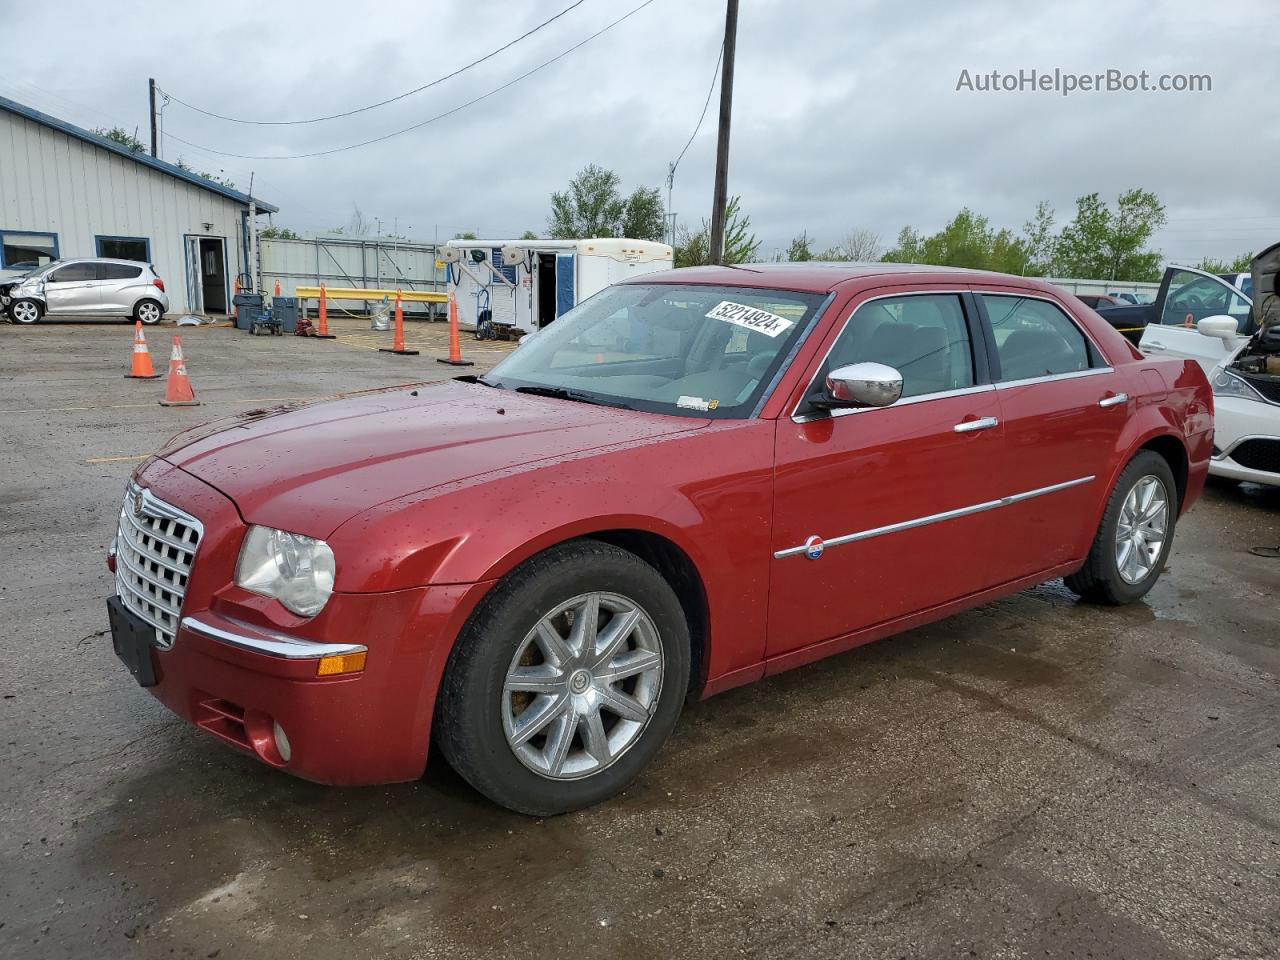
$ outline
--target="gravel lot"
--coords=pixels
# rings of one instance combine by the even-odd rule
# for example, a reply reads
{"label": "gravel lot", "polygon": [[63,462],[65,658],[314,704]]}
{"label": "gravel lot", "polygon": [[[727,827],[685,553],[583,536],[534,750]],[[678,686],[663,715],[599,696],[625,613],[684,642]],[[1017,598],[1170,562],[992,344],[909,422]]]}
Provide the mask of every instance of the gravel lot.
{"label": "gravel lot", "polygon": [[[1214,485],[1180,527],[1170,569],[1145,603],[1119,610],[1080,605],[1057,583],[690,707],[660,761],[623,798],[581,813],[538,822],[486,804],[438,760],[420,783],[346,790],[314,786],[277,773],[177,721],[132,681],[110,650],[103,599],[112,587],[104,562],[125,480],[138,461],[182,427],[286,397],[309,397],[450,375],[441,326],[410,325],[417,358],[375,352],[390,336],[342,318],[337,342],[253,338],[229,329],[182,330],[189,371],[204,407],[169,409],[156,404],[163,382],[126,381],[132,328],[116,324],[0,325],[0,556],[0,616],[9,627],[0,639],[0,957],[278,958],[573,956],[589,949],[620,956],[1276,958],[1280,943],[1280,562],[1248,555],[1248,546],[1280,543],[1280,492]],[[466,340],[463,349],[485,369],[509,348]],[[158,371],[168,363],[168,327],[148,331]]]}

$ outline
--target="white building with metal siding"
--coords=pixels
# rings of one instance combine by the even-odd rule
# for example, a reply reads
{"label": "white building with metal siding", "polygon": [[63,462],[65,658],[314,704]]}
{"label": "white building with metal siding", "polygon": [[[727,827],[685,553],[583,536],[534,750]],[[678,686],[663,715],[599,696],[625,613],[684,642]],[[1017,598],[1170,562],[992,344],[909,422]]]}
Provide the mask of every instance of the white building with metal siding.
{"label": "white building with metal siding", "polygon": [[247,226],[251,202],[259,213],[276,213],[276,207],[231,189],[0,96],[0,276],[50,259],[106,256],[149,261],[165,283],[173,312],[226,313],[230,309],[234,278],[249,275]]}

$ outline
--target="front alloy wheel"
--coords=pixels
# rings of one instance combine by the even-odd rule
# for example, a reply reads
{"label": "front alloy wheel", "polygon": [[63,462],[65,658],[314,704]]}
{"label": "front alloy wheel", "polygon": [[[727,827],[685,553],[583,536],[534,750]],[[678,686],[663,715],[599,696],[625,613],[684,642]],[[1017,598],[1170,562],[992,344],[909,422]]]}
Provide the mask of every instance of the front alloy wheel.
{"label": "front alloy wheel", "polygon": [[40,319],[41,313],[40,305],[36,301],[29,299],[18,299],[9,307],[10,315],[15,323],[26,325],[34,324]]}
{"label": "front alloy wheel", "polygon": [[608,543],[586,539],[561,544],[530,558],[496,584],[472,615],[452,651],[438,693],[433,730],[438,747],[458,773],[491,800],[512,810],[543,816],[571,811],[606,799],[624,789],[656,755],[676,724],[690,680],[690,636],[685,611],[671,584],[658,569],[635,554]]}
{"label": "front alloy wheel", "polygon": [[661,693],[664,665],[661,645],[652,619],[637,603],[619,594],[594,592],[570,599],[542,617],[521,643],[508,669],[502,696],[502,719],[507,742],[521,763],[536,773],[552,779],[575,779],[594,774],[611,765],[642,736],[652,717],[650,710]]}

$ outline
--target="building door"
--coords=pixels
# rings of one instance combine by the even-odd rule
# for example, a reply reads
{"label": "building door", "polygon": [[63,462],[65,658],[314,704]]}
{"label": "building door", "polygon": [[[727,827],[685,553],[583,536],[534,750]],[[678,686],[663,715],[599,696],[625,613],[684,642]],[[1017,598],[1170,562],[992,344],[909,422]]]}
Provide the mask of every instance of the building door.
{"label": "building door", "polygon": [[554,254],[544,253],[538,255],[537,274],[536,318],[535,323],[536,328],[541,328],[556,320],[557,313],[556,258]]}
{"label": "building door", "polygon": [[200,253],[200,282],[204,312],[225,314],[228,312],[226,260],[225,253],[225,239],[218,237],[203,237],[199,239]]}

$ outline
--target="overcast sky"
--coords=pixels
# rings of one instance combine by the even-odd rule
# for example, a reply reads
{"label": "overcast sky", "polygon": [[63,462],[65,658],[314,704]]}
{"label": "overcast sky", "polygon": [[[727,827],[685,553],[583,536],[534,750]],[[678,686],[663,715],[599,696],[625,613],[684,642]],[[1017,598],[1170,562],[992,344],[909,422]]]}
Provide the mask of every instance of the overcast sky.
{"label": "overcast sky", "polygon": [[[1072,3],[741,0],[729,189],[740,196],[768,255],[804,228],[822,249],[852,228],[871,228],[889,245],[903,224],[935,231],[963,205],[1017,230],[1042,198],[1057,208],[1059,226],[1071,218],[1076,196],[1096,191],[1109,198],[1134,185],[1154,190],[1166,204],[1170,223],[1156,241],[1168,259],[1235,255],[1280,240],[1280,202],[1274,98],[1280,87],[1274,3],[1254,0],[1229,4],[1190,0],[1076,0]],[[723,34],[723,0],[655,0],[629,20],[507,90],[435,123],[371,146],[309,159],[269,160],[220,157],[167,138],[161,155],[228,176],[282,209],[275,221],[305,233],[346,223],[353,204],[391,230],[428,240],[468,229],[486,237],[545,231],[549,196],[589,161],[617,170],[625,188],[658,184],[697,123]],[[8,8],[0,93],[80,125],[136,127],[147,140],[147,78],[189,103],[246,120],[292,120],[349,110],[420,86],[496,48],[568,5],[572,0],[470,3],[417,0],[368,4],[229,0],[211,5],[61,0]],[[172,102],[164,110],[165,132],[194,143],[237,154],[297,154],[351,144],[415,124],[498,87],[589,36],[642,0],[587,0],[555,23],[477,68],[417,95],[350,118],[302,126],[254,126],[216,121]],[[956,92],[961,73],[1040,71],[1210,74],[1212,93]],[[696,223],[710,212],[718,91],[704,124],[677,171],[673,207],[683,222]]]}

